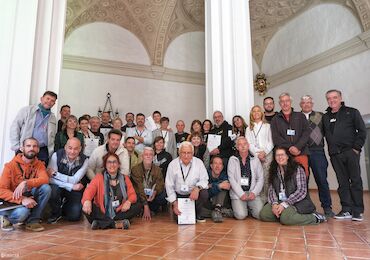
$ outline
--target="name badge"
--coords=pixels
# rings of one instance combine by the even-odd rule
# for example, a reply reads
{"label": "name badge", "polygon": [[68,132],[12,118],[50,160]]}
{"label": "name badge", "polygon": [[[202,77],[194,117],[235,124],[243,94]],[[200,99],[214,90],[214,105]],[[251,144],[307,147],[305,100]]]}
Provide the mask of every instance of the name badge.
{"label": "name badge", "polygon": [[182,184],[180,188],[181,191],[184,192],[189,192],[189,188],[188,185],[184,184]]}
{"label": "name badge", "polygon": [[228,137],[232,137],[233,133],[232,134],[232,130],[228,130]]}
{"label": "name badge", "polygon": [[287,135],[290,136],[294,136],[295,134],[295,130],[291,129],[287,129]]}
{"label": "name badge", "polygon": [[244,186],[249,186],[249,178],[243,177],[241,179],[241,185]]}
{"label": "name badge", "polygon": [[284,190],[280,192],[279,193],[279,200],[282,201],[286,201],[287,199],[285,192],[285,190]]}
{"label": "name badge", "polygon": [[332,123],[336,122],[336,118],[332,118],[331,120],[330,118],[330,123]]}
{"label": "name badge", "polygon": [[115,208],[116,208],[120,205],[119,200],[116,200],[112,202],[112,207]]}
{"label": "name badge", "polygon": [[151,196],[153,193],[152,189],[148,188],[144,188],[144,192],[146,196]]}

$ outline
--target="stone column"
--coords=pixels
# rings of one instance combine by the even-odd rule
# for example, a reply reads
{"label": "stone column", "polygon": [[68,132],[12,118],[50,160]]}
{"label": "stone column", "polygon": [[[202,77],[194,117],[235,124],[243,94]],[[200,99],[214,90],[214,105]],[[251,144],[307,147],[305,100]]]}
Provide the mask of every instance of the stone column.
{"label": "stone column", "polygon": [[233,115],[237,114],[242,115],[248,123],[250,109],[254,103],[253,80],[251,43],[250,23],[249,4],[249,0],[205,0],[206,60],[206,113],[208,118],[212,118],[213,111],[218,110],[223,112],[226,120],[230,123]]}
{"label": "stone column", "polygon": [[40,97],[45,90],[51,90],[58,93],[59,89],[59,80],[62,58],[62,50],[64,38],[64,30],[66,7],[66,0],[9,0],[3,2],[0,11],[0,30],[4,36],[0,38],[0,86],[2,94],[0,96],[0,140],[0,172],[2,171],[4,163],[10,160],[15,154],[10,150],[9,135],[10,126],[20,108],[32,104],[38,103]]}

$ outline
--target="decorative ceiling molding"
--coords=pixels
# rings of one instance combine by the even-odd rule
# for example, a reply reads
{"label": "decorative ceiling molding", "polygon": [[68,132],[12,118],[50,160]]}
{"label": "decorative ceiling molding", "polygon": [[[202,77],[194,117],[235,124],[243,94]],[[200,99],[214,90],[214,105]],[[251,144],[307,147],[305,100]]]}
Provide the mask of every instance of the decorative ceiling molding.
{"label": "decorative ceiling molding", "polygon": [[[204,19],[205,15],[204,0],[77,0],[67,0],[66,33],[66,38],[76,29],[88,23],[101,22],[113,23],[126,29],[136,35],[145,47],[153,65],[162,66],[165,54],[169,45],[175,38],[184,33],[196,31],[204,31]],[[264,53],[271,39],[278,30],[287,23],[302,13],[313,7],[323,3],[335,3],[347,7],[358,19],[364,32],[370,30],[370,0],[250,0],[250,4],[253,56],[260,67]]]}
{"label": "decorative ceiling molding", "polygon": [[65,35],[66,38],[76,29],[86,24],[96,22],[103,22],[112,23],[124,28],[136,35],[143,44],[147,51],[153,65],[162,66],[166,50],[170,42],[178,36],[186,32],[199,31],[204,31],[204,0],[99,0],[67,0],[66,32]]}
{"label": "decorative ceiling molding", "polygon": [[280,85],[303,76],[307,74],[322,68],[329,65],[340,61],[358,54],[368,50],[370,50],[370,30],[369,30],[348,41],[343,43],[320,54],[308,59],[307,60],[282,71],[267,78],[270,83],[270,88],[276,87]]}
{"label": "decorative ceiling molding", "polygon": [[205,74],[196,72],[187,71],[172,69],[161,66],[154,65],[150,66],[116,61],[68,55],[64,55],[63,65],[63,69],[68,69],[84,71],[101,73],[113,75],[117,75],[152,79],[168,81],[205,86]]}

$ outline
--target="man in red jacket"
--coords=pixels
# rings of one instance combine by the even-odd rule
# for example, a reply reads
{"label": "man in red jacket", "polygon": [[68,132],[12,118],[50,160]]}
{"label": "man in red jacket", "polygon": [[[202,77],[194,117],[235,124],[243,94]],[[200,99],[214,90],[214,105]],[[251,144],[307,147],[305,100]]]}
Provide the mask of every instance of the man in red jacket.
{"label": "man in red jacket", "polygon": [[10,231],[14,229],[13,224],[25,222],[27,230],[36,231],[43,231],[44,227],[39,224],[42,213],[50,197],[51,189],[49,185],[49,178],[43,162],[36,158],[39,151],[38,141],[34,138],[28,138],[23,141],[21,152],[13,158],[9,163],[5,164],[3,172],[0,178],[0,199],[7,202],[21,205],[14,209],[2,211],[0,213],[2,216],[1,227],[3,231]]}

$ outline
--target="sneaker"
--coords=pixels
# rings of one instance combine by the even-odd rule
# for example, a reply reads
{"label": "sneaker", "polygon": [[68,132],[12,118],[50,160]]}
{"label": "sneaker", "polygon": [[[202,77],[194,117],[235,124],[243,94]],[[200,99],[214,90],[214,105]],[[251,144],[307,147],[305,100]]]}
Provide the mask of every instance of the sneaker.
{"label": "sneaker", "polygon": [[130,228],[130,221],[127,219],[123,219],[122,223],[123,225],[122,229],[125,229],[126,230]]}
{"label": "sneaker", "polygon": [[26,230],[32,231],[35,232],[39,232],[44,230],[45,229],[41,224],[37,223],[30,223],[26,224]]}
{"label": "sneaker", "polygon": [[222,207],[221,210],[222,215],[223,217],[232,218],[234,217],[234,214],[232,209]]}
{"label": "sneaker", "polygon": [[324,208],[324,213],[327,219],[328,218],[333,218],[335,215],[331,208],[330,207],[328,208]]}
{"label": "sneaker", "polygon": [[49,218],[48,217],[47,223],[50,224],[56,224],[61,218],[62,220],[62,216],[57,216],[53,217],[53,216]]}
{"label": "sneaker", "polygon": [[197,223],[205,223],[206,221],[207,220],[203,217],[197,217],[196,220]]}
{"label": "sneaker", "polygon": [[313,213],[313,214],[316,218],[317,219],[316,223],[322,223],[327,221],[326,217],[324,216],[326,215],[323,215],[317,212]]}
{"label": "sneaker", "polygon": [[336,219],[352,219],[352,216],[350,212],[346,211],[347,212],[342,211],[340,212],[336,215],[333,217]]}
{"label": "sneaker", "polygon": [[356,214],[358,213],[354,213],[352,217],[352,220],[355,221],[363,221],[363,214],[362,213]]}
{"label": "sneaker", "polygon": [[93,220],[91,224],[91,228],[92,230],[96,230],[99,229],[99,225],[97,220]]}
{"label": "sneaker", "polygon": [[1,230],[6,232],[11,231],[15,230],[14,229],[14,227],[12,223],[4,216],[0,216],[0,222]]}
{"label": "sneaker", "polygon": [[220,223],[223,222],[223,217],[221,211],[221,209],[220,208],[216,208],[212,211],[211,216],[212,220],[216,223]]}

